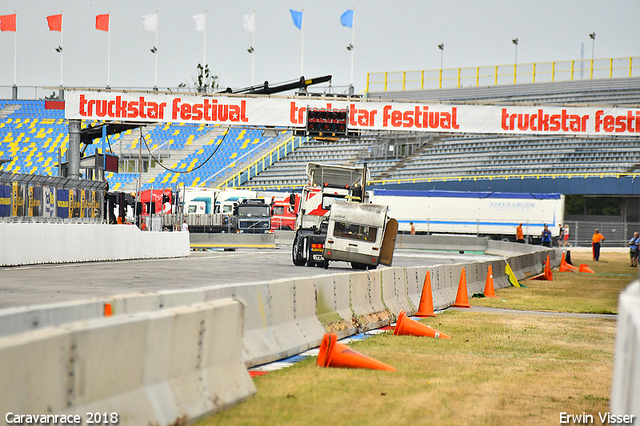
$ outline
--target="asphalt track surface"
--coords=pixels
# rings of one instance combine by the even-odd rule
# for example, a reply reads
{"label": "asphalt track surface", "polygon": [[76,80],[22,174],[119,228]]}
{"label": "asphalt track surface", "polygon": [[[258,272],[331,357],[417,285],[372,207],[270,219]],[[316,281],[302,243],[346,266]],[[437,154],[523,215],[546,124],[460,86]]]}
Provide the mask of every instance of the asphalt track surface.
{"label": "asphalt track surface", "polygon": [[[344,262],[333,262],[327,270],[317,267],[297,267],[292,264],[290,246],[281,246],[275,249],[241,249],[231,252],[218,251],[194,252],[187,258],[78,263],[0,268],[0,308],[19,307],[76,300],[84,300],[124,294],[155,292],[161,290],[188,289],[213,286],[222,286],[245,283],[262,282],[293,277],[303,277],[352,272],[350,265]],[[427,266],[489,260],[496,256],[437,252],[397,250],[394,256],[393,266]]]}

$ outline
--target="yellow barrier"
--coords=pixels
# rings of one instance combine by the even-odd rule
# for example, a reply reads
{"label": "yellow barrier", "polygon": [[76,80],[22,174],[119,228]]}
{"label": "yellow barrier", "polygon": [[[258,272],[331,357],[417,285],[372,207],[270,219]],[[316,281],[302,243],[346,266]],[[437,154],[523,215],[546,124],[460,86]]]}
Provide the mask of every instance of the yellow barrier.
{"label": "yellow barrier", "polygon": [[535,63],[456,68],[367,73],[366,92],[396,91],[487,86],[494,86],[502,84],[509,84],[566,81],[609,78],[616,78],[640,76],[640,57],[592,59]]}

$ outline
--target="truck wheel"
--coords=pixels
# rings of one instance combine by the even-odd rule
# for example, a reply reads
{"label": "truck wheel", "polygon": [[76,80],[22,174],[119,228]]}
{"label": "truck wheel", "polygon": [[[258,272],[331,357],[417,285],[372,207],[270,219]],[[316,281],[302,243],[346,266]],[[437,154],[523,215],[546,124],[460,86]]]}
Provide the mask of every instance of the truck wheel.
{"label": "truck wheel", "polygon": [[305,262],[305,260],[302,256],[302,238],[301,238],[297,235],[296,235],[293,246],[292,247],[292,259],[295,266],[304,266]]}
{"label": "truck wheel", "polygon": [[368,265],[356,262],[351,262],[352,269],[361,270],[366,270],[367,266]]}
{"label": "truck wheel", "polygon": [[328,269],[329,264],[329,260],[327,259],[325,259],[323,263],[323,265],[324,269]]}
{"label": "truck wheel", "polygon": [[375,270],[377,267],[377,265],[369,265],[368,264],[367,269],[371,270]]}

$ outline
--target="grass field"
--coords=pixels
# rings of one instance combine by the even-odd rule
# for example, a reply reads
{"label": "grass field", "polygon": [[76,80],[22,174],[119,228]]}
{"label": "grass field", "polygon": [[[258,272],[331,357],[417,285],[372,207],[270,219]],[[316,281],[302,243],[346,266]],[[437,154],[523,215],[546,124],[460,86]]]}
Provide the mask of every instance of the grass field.
{"label": "grass field", "polygon": [[[258,393],[247,401],[199,423],[203,425],[419,425],[433,424],[456,425],[559,425],[560,412],[594,415],[595,424],[600,424],[598,413],[608,412],[616,320],[605,318],[574,318],[520,314],[479,313],[472,310],[448,310],[423,322],[453,337],[449,340],[401,336],[384,333],[350,345],[352,349],[394,366],[397,372],[316,368],[314,356],[288,368],[254,378]],[[615,312],[617,294],[632,280],[635,269],[628,266],[628,256],[621,253],[603,254],[600,262],[587,261],[588,254],[572,253],[573,264],[587,263],[597,274],[574,274],[554,272],[554,282],[523,280],[527,288],[498,289],[496,299],[471,299],[471,304],[516,309],[567,312]]]}

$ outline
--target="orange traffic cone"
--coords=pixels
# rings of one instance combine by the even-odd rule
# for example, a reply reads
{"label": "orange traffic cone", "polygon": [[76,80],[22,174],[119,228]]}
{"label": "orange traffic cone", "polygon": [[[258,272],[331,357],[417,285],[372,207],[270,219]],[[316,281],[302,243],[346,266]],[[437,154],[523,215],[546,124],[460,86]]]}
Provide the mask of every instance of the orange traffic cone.
{"label": "orange traffic cone", "polygon": [[426,274],[420,301],[418,311],[414,316],[423,317],[434,317],[436,316],[434,312],[431,282],[430,275],[430,271],[427,271]]}
{"label": "orange traffic cone", "polygon": [[563,251],[561,261],[559,268],[559,271],[564,272],[570,272],[575,270],[579,269],[572,265],[567,263],[565,259],[565,254]]}
{"label": "orange traffic cone", "polygon": [[388,365],[374,359],[361,354],[344,345],[337,342],[337,335],[333,334],[325,334],[322,341],[319,352],[316,364],[319,367],[350,368],[361,368],[377,370],[396,371],[396,369]]}
{"label": "orange traffic cone", "polygon": [[552,270],[551,272],[550,261],[550,255],[548,255],[546,260],[545,269],[545,276],[546,280],[551,281],[553,281]]}
{"label": "orange traffic cone", "polygon": [[488,265],[488,270],[486,282],[484,292],[485,297],[496,297],[494,286],[494,283],[492,269],[492,265]]}
{"label": "orange traffic cone", "polygon": [[538,275],[531,278],[533,280],[542,280],[553,281],[553,278],[550,266],[550,256],[548,255],[545,263],[544,272]]}
{"label": "orange traffic cone", "polygon": [[596,273],[588,267],[589,266],[585,264],[581,264],[579,268],[579,272],[592,273]]}
{"label": "orange traffic cone", "polygon": [[108,317],[112,316],[112,305],[109,303],[105,303],[104,306],[104,316],[107,317]]}
{"label": "orange traffic cone", "polygon": [[455,303],[451,306],[456,307],[471,308],[468,299],[468,294],[466,278],[466,272],[465,268],[462,268],[461,276],[460,278],[458,290]]}
{"label": "orange traffic cone", "polygon": [[438,338],[451,339],[451,337],[432,328],[417,321],[415,321],[407,317],[405,311],[401,311],[398,317],[396,325],[393,334],[398,335],[424,336]]}

